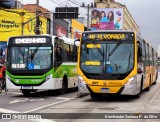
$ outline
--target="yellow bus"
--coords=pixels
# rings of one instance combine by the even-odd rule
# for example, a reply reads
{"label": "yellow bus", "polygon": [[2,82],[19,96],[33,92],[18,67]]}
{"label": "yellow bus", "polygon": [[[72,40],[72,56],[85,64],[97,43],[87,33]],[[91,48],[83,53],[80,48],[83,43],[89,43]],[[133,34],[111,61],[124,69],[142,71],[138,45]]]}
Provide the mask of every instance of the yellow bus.
{"label": "yellow bus", "polygon": [[132,95],[138,98],[140,97],[140,94],[143,89],[149,90],[151,84],[155,84],[158,74],[158,60],[157,53],[149,43],[148,43],[140,36],[136,32],[132,31],[122,30],[101,30],[97,31],[87,31],[83,33],[80,41],[80,45],[78,57],[78,90],[80,94],[90,94],[93,99],[101,95],[108,94]]}

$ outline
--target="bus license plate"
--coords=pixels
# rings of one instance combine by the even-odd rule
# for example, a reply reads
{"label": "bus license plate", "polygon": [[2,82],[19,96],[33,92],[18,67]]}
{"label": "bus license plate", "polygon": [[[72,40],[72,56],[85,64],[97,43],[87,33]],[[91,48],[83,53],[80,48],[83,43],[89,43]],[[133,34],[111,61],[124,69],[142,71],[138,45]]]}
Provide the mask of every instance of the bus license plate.
{"label": "bus license plate", "polygon": [[109,93],[110,92],[109,88],[101,88],[101,92],[105,92]]}
{"label": "bus license plate", "polygon": [[32,89],[32,86],[22,86],[22,89]]}

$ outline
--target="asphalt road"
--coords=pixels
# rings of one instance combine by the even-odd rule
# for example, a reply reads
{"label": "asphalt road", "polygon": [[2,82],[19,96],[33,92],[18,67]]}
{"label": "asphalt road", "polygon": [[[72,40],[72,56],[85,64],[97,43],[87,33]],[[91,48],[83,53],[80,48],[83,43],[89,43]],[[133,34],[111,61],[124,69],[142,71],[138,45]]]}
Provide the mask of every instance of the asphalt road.
{"label": "asphalt road", "polygon": [[[58,93],[54,91],[50,92],[42,92],[34,94],[33,94],[29,97],[25,97],[19,92],[12,92],[4,93],[0,94],[1,99],[0,102],[0,112],[5,113],[19,113],[17,112],[24,113],[36,113],[34,114],[43,113],[49,113],[47,114],[43,114],[42,117],[45,116],[49,117],[43,120],[35,120],[33,121],[40,122],[94,122],[107,122],[105,121],[114,122],[118,122],[116,121],[125,122],[134,122],[136,120],[135,119],[109,119],[105,119],[106,115],[108,118],[108,113],[112,113],[116,115],[117,114],[122,114],[122,116],[129,116],[128,113],[135,113],[131,115],[138,117],[137,116],[137,115],[141,117],[142,114],[144,118],[143,112],[144,113],[150,113],[145,115],[148,117],[148,115],[150,119],[136,119],[137,122],[145,122],[143,121],[151,122],[160,121],[160,119],[156,119],[156,117],[160,117],[160,114],[155,115],[153,116],[149,114],[156,113],[160,113],[160,75],[159,73],[159,78],[156,85],[152,85],[150,89],[150,91],[143,91],[140,98],[138,99],[134,99],[130,96],[106,96],[105,98],[101,99],[91,99],[90,95],[81,97],[81,98],[77,97],[77,93],[76,91],[68,93],[68,94],[61,95]],[[26,122],[31,121],[33,120],[4,120],[7,122]],[[58,118],[63,118],[61,117],[68,118],[66,119],[56,119]],[[53,119],[53,115],[54,116],[58,117]],[[58,113],[66,113],[64,114],[56,114]],[[88,119],[82,119],[86,117]],[[71,113],[72,114],[67,114],[67,113]],[[75,114],[75,113],[79,113],[80,114]],[[88,113],[92,113],[93,114],[88,114]],[[101,113],[103,114],[98,114]]]}

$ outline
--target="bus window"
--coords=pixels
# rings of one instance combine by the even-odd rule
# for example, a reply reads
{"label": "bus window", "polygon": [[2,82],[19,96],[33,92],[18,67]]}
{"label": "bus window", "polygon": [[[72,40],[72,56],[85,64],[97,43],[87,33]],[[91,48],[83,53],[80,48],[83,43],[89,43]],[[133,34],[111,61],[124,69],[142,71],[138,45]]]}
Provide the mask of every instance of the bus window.
{"label": "bus window", "polygon": [[72,61],[75,62],[77,61],[77,46],[74,44],[72,47]]}
{"label": "bus window", "polygon": [[71,52],[70,45],[65,43],[63,45],[63,60],[64,62],[68,62],[71,61]]}
{"label": "bus window", "polygon": [[55,46],[55,63],[61,63],[62,61],[62,48],[59,46]]}
{"label": "bus window", "polygon": [[136,42],[139,44],[137,44],[138,48],[137,47],[138,50],[137,52],[138,56],[138,60],[136,61],[141,62],[142,62],[142,45],[140,41]]}

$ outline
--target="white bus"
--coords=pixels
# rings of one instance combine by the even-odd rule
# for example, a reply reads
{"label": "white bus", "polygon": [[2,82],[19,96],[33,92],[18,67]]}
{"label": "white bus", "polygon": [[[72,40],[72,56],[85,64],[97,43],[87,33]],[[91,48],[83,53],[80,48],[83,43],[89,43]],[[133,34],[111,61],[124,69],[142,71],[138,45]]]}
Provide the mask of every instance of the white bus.
{"label": "white bus", "polygon": [[21,90],[24,95],[28,95],[32,92],[36,92],[38,90],[49,90],[60,89],[61,93],[66,93],[68,88],[72,88],[77,87],[77,82],[76,78],[77,72],[77,47],[79,44],[79,42],[73,40],[68,38],[63,38],[55,36],[49,35],[33,35],[31,36],[20,36],[10,37],[8,41],[7,55],[6,72],[6,85],[8,90],[14,89]]}

